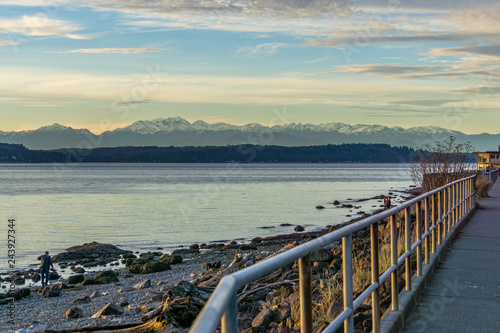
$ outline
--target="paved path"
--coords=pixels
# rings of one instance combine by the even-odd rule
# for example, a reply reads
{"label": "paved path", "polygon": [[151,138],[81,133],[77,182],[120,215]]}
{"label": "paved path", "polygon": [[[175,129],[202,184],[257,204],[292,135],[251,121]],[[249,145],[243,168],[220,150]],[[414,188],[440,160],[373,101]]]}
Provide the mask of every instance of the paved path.
{"label": "paved path", "polygon": [[490,189],[490,198],[479,200],[479,205],[484,207],[476,212],[453,243],[448,252],[445,261],[441,263],[433,279],[424,291],[419,303],[409,318],[407,323],[401,332],[409,333],[426,332],[500,332],[500,180]]}

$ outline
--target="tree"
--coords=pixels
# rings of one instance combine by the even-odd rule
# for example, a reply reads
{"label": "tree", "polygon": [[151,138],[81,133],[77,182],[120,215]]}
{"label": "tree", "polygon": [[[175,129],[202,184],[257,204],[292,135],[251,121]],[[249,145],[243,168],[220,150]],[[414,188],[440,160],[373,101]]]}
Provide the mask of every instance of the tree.
{"label": "tree", "polygon": [[471,155],[474,149],[470,142],[462,143],[457,143],[455,136],[451,136],[446,140],[436,142],[435,147],[427,144],[416,149],[413,161],[411,167],[411,175],[414,182],[418,185],[422,187],[423,191],[429,191],[438,188],[456,180],[464,178],[471,174]]}

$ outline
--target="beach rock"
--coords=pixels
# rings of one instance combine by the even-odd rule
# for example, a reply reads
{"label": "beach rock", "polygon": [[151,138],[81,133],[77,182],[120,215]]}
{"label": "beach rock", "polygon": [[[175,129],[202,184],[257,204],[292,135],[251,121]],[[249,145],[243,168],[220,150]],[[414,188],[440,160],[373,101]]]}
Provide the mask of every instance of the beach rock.
{"label": "beach rock", "polygon": [[97,292],[93,292],[92,295],[91,293],[89,297],[91,298],[95,298],[103,296],[104,295],[100,292],[96,291]]}
{"label": "beach rock", "polygon": [[133,261],[128,268],[130,273],[141,274],[146,274],[160,272],[167,270],[171,270],[171,266],[161,261],[151,260],[145,260],[140,258]]}
{"label": "beach rock", "polygon": [[317,208],[315,209],[325,209],[325,207],[320,205],[315,207]]}
{"label": "beach rock", "polygon": [[77,307],[75,307],[67,310],[65,315],[66,319],[75,319],[82,318],[83,316],[83,310]]}
{"label": "beach rock", "polygon": [[136,289],[142,289],[149,288],[151,285],[151,281],[150,279],[146,279],[136,284],[134,284],[133,288]]}
{"label": "beach rock", "polygon": [[294,229],[294,231],[299,232],[305,231],[305,228],[299,225],[297,225]]}
{"label": "beach rock", "polygon": [[251,240],[252,245],[253,244],[260,244],[262,242],[262,238],[258,237],[257,237]]}
{"label": "beach rock", "polygon": [[76,284],[84,281],[85,279],[84,275],[83,274],[79,274],[77,275],[73,275],[68,277],[68,280],[67,280],[69,284]]}
{"label": "beach rock", "polygon": [[123,287],[121,288],[116,292],[120,293],[124,293],[129,292],[135,290],[134,288],[127,287]]}
{"label": "beach rock", "polygon": [[330,250],[323,249],[319,249],[319,250],[312,253],[311,256],[311,261],[318,262],[331,262],[334,258],[333,252]]}
{"label": "beach rock", "polygon": [[240,246],[239,245],[239,250],[245,251],[252,250],[256,250],[258,249],[254,246],[245,244]]}
{"label": "beach rock", "polygon": [[88,266],[110,263],[114,261],[119,260],[121,256],[132,253],[131,251],[126,251],[110,244],[103,244],[96,242],[86,243],[82,245],[68,248],[65,252],[60,253],[51,258],[55,263],[64,262],[70,262],[74,265],[81,264],[85,264]]}
{"label": "beach rock", "polygon": [[57,272],[53,271],[51,271],[49,275],[49,280],[56,280],[60,278],[59,274]]}
{"label": "beach rock", "polygon": [[73,266],[69,268],[74,272],[78,274],[83,274],[85,271],[86,270],[82,267],[76,267]]}
{"label": "beach rock", "polygon": [[269,309],[268,307],[264,307],[262,311],[254,318],[251,325],[256,328],[258,327],[262,329],[267,329],[274,318],[274,312]]}
{"label": "beach rock", "polygon": [[196,249],[178,249],[173,251],[172,254],[173,255],[191,255],[198,254],[199,252],[199,247]]}
{"label": "beach rock", "polygon": [[25,284],[25,279],[21,277],[16,277],[13,282],[17,285],[21,285]]}
{"label": "beach rock", "polygon": [[280,224],[281,227],[290,226],[294,226],[292,224],[288,223],[284,223]]}
{"label": "beach rock", "polygon": [[333,203],[333,205],[340,205],[340,202],[337,200],[336,199]]}
{"label": "beach rock", "polygon": [[342,204],[342,206],[340,207],[345,208],[353,208],[353,205],[351,204]]}
{"label": "beach rock", "polygon": [[107,270],[100,273],[96,276],[96,280],[98,281],[98,284],[107,284],[120,281],[118,279],[118,273],[111,270]]}
{"label": "beach rock", "polygon": [[91,303],[91,300],[89,296],[82,296],[77,298],[72,301],[73,304],[86,304]]}
{"label": "beach rock", "polygon": [[31,275],[31,280],[35,283],[40,281],[41,279],[41,275],[37,273],[35,273]]}
{"label": "beach rock", "polygon": [[183,260],[183,257],[179,255],[171,255],[167,256],[163,255],[160,259],[165,263],[169,265],[177,264],[181,264]]}
{"label": "beach rock", "polygon": [[120,307],[114,304],[110,303],[108,303],[95,314],[91,317],[94,318],[100,318],[104,316],[115,315],[120,315],[123,313],[123,309]]}
{"label": "beach rock", "polygon": [[30,295],[31,292],[29,288],[20,288],[22,289],[10,290],[5,294],[6,299],[7,298],[12,298],[15,300],[19,300]]}
{"label": "beach rock", "polygon": [[190,245],[189,249],[192,250],[199,250],[199,248],[200,248],[198,244],[194,244]]}
{"label": "beach rock", "polygon": [[60,296],[60,294],[61,288],[57,285],[53,285],[51,286],[47,286],[43,288],[41,292],[42,296],[46,298],[49,297],[56,297]]}

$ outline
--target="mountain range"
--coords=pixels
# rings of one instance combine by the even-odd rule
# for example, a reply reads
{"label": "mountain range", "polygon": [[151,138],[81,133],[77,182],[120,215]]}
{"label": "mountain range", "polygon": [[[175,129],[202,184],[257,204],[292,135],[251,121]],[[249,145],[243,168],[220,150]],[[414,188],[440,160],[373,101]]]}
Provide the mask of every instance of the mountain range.
{"label": "mountain range", "polygon": [[500,142],[500,134],[490,134],[486,133],[469,135],[460,132],[437,127],[428,126],[407,128],[372,125],[336,123],[309,124],[293,123],[269,127],[258,124],[234,125],[220,122],[211,124],[201,120],[191,123],[181,117],[173,117],[150,120],[137,121],[128,126],[105,132],[97,135],[86,129],[76,129],[58,124],[41,127],[35,130],[13,131],[8,132],[0,131],[0,142],[22,144],[30,149],[87,148],[133,146],[157,146],[161,147],[176,146],[220,146],[246,144],[288,146],[306,146],[351,143],[383,143],[395,146],[406,146],[415,148],[427,143],[442,141],[452,135],[456,137],[458,142],[470,141],[477,150],[496,150]]}

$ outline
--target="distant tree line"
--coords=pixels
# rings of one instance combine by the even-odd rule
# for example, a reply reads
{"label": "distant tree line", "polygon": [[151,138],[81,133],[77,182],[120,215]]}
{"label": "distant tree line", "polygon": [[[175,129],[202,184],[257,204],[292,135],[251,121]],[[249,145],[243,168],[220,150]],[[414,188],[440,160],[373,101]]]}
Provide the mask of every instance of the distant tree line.
{"label": "distant tree line", "polygon": [[50,163],[54,162],[63,163],[97,162],[116,163],[137,163],[141,162],[148,163],[224,163],[228,162],[249,163],[260,163],[264,162],[277,163],[309,162],[314,163],[363,162],[382,163],[393,163],[410,162],[414,149],[405,146],[395,147],[385,144],[351,144],[291,147],[277,146],[244,145],[230,146],[176,147],[125,147],[82,149],[30,150],[22,145],[14,144],[0,144],[0,162]]}

